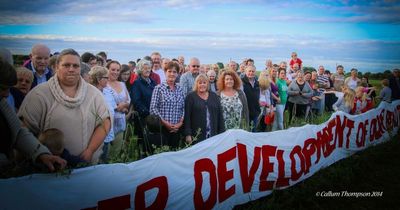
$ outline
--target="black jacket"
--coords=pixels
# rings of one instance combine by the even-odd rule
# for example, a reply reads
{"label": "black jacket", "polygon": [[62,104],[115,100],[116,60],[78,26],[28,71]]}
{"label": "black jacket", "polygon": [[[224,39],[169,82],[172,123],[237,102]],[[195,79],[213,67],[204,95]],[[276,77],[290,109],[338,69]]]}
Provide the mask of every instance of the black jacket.
{"label": "black jacket", "polygon": [[254,119],[254,118],[259,116],[260,112],[259,99],[260,95],[260,91],[259,84],[257,80],[255,80],[254,85],[254,87],[251,85],[247,76],[244,76],[242,79],[243,85],[243,89],[247,99],[248,106],[249,112],[249,116],[250,120]]}

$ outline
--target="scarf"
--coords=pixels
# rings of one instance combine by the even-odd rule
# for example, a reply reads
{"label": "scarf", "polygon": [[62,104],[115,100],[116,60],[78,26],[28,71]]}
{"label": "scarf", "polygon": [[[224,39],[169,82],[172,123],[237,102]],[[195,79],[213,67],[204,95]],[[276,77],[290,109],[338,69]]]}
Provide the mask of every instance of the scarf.
{"label": "scarf", "polygon": [[87,91],[87,85],[88,85],[80,76],[79,81],[78,88],[76,94],[74,98],[67,96],[63,91],[59,83],[59,78],[58,80],[57,74],[50,79],[49,78],[48,83],[50,87],[51,92],[55,98],[57,102],[69,108],[75,108],[82,104],[85,98]]}

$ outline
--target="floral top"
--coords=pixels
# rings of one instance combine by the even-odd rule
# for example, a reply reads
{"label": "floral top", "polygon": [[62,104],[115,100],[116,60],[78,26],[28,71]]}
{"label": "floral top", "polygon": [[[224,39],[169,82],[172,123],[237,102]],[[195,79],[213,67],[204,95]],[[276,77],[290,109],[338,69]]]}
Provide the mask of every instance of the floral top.
{"label": "floral top", "polygon": [[241,122],[241,117],[243,105],[239,97],[239,95],[237,91],[233,96],[228,96],[224,95],[221,91],[221,104],[223,112],[223,117],[225,121],[225,128],[228,129],[236,128],[240,128]]}

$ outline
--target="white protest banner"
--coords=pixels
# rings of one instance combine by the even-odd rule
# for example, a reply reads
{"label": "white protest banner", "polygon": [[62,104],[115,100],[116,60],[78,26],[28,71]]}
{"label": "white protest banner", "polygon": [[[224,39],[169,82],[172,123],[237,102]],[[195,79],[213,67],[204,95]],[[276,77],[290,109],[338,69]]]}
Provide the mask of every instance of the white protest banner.
{"label": "white protest banner", "polygon": [[57,176],[53,174],[36,174],[23,177],[0,180],[0,209],[171,209],[230,209],[237,205],[268,195],[275,189],[285,189],[311,176],[319,170],[368,147],[388,140],[399,130],[400,114],[400,100],[390,104],[384,102],[377,108],[360,115],[350,115],[340,112],[334,113],[327,122],[319,125],[309,125],[280,131],[264,133],[251,133],[240,130],[229,130],[224,133],[206,140],[190,148],[176,152],[169,152],[156,155],[128,164],[99,165],[76,170],[67,176]]}

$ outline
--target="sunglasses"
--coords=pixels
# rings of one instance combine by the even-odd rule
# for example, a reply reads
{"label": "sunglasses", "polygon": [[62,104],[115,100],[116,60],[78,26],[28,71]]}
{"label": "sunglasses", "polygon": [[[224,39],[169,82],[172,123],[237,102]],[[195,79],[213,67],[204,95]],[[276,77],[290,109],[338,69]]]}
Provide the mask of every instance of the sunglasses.
{"label": "sunglasses", "polygon": [[199,68],[201,66],[199,65],[192,65],[193,68]]}

